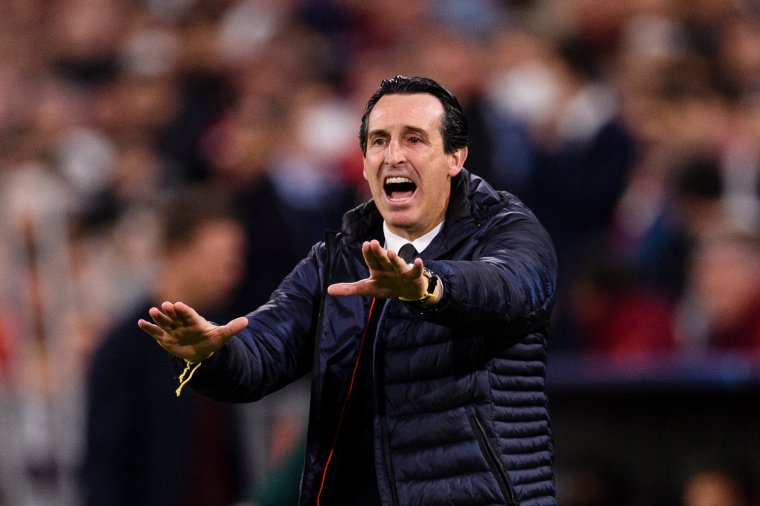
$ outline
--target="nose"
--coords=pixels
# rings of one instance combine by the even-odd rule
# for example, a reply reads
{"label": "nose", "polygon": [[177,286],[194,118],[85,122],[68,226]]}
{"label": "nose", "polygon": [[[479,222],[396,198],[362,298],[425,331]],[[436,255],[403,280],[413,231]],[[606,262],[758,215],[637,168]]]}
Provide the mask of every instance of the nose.
{"label": "nose", "polygon": [[385,163],[388,165],[397,165],[405,160],[405,153],[403,148],[397,140],[389,141],[385,151]]}

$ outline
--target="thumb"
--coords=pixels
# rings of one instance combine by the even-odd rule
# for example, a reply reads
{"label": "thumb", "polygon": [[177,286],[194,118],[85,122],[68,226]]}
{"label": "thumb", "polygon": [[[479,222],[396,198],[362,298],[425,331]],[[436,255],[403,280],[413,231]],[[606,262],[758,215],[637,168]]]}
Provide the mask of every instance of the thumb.
{"label": "thumb", "polygon": [[246,317],[239,317],[232,320],[225,325],[219,327],[218,329],[222,336],[225,342],[231,338],[231,337],[245,329],[248,324],[248,321]]}

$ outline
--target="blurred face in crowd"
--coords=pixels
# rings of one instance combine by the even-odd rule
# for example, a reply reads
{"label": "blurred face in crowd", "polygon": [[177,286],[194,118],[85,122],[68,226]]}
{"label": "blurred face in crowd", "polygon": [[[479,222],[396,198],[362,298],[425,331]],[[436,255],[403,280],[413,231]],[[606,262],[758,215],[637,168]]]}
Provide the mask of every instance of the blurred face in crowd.
{"label": "blurred face in crowd", "polygon": [[743,497],[738,485],[732,477],[726,474],[718,472],[701,472],[690,479],[685,488],[683,494],[683,504],[686,506],[743,506],[748,504]]}
{"label": "blurred face in crowd", "polygon": [[699,249],[693,269],[695,289],[701,303],[712,325],[717,328],[729,328],[745,320],[755,309],[760,293],[760,286],[757,281],[760,277],[760,257],[756,249],[741,241],[725,239],[708,242]]}
{"label": "blurred face in crowd", "polygon": [[444,219],[450,192],[450,179],[461,171],[468,149],[464,147],[447,154],[444,149],[444,140],[442,136],[443,106],[437,98],[427,93],[414,94],[392,94],[381,97],[369,115],[367,130],[367,148],[365,153],[363,174],[368,183],[375,203],[392,232],[412,240],[430,231]]}
{"label": "blurred face in crowd", "polygon": [[244,231],[239,224],[232,220],[218,219],[201,224],[189,242],[173,249],[168,257],[167,266],[180,294],[187,303],[201,307],[210,307],[222,303],[230,294],[242,276],[245,241]]}

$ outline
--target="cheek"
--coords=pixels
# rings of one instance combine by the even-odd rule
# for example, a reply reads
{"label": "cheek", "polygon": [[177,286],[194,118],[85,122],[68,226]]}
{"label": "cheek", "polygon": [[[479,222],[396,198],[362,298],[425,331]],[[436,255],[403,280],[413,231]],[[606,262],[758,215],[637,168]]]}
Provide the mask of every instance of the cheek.
{"label": "cheek", "polygon": [[444,172],[427,179],[423,184],[423,188],[421,193],[424,199],[425,213],[438,213],[441,207],[445,207],[447,199],[449,184],[449,179],[446,173]]}
{"label": "cheek", "polygon": [[363,177],[366,181],[371,182],[371,176],[374,172],[372,168],[373,159],[368,155],[363,156],[363,162],[362,173]]}
{"label": "cheek", "polygon": [[365,159],[362,171],[362,177],[368,184],[369,189],[371,193],[376,194],[382,190],[381,185],[378,181],[378,174],[379,170],[376,165],[374,165],[371,159]]}

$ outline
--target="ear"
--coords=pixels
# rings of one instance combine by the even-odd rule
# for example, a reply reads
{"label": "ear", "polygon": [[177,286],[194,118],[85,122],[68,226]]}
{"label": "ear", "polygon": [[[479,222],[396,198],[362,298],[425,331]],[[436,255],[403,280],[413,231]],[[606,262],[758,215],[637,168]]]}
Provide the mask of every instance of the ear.
{"label": "ear", "polygon": [[448,155],[449,159],[449,168],[448,173],[450,177],[456,176],[461,170],[467,157],[468,151],[467,145],[456,150],[452,153]]}

